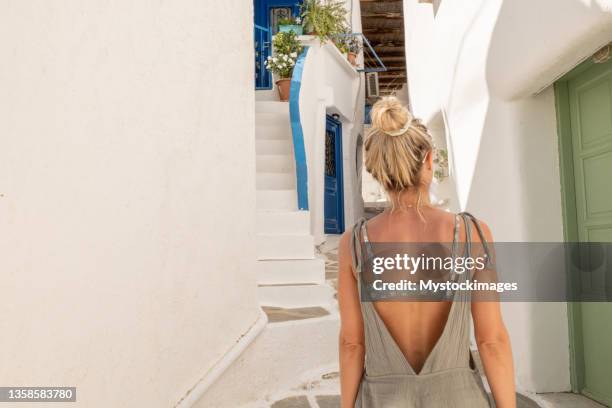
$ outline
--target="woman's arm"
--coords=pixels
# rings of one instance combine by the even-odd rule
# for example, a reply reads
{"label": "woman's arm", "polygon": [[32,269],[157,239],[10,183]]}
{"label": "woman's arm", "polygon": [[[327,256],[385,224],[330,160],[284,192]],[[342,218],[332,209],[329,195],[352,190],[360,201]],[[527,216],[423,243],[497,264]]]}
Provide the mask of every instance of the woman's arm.
{"label": "woman's arm", "polygon": [[498,408],[516,408],[516,402],[513,361],[510,341],[500,313],[499,302],[476,302],[472,304],[476,341],[485,372],[488,381]]}
{"label": "woman's arm", "polygon": [[[486,376],[498,408],[516,408],[516,402],[513,361],[509,337],[502,318],[499,302],[490,299],[486,301],[474,301],[471,308],[473,317],[476,341]],[[486,223],[480,222],[487,242],[493,243],[492,235]]]}
{"label": "woman's arm", "polygon": [[358,391],[364,368],[365,349],[364,344],[364,331],[357,285],[352,266],[352,258],[350,250],[350,240],[351,234],[349,230],[342,235],[339,245],[338,299],[341,322],[339,338],[339,357],[341,392],[341,408],[353,408]]}

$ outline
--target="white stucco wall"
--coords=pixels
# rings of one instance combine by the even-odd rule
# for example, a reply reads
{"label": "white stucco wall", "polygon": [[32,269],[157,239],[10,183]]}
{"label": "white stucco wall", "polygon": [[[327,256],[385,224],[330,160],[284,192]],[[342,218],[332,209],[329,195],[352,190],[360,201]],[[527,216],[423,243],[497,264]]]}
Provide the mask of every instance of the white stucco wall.
{"label": "white stucco wall", "polygon": [[[351,91],[354,96],[354,101],[353,116],[348,119],[343,125],[343,169],[345,176],[345,229],[349,229],[363,214],[364,208],[364,202],[362,194],[362,172],[360,166],[363,162],[362,144],[365,139],[364,122],[365,98],[365,73],[359,73],[358,81],[354,81]],[[352,32],[357,33],[362,33],[362,28],[360,4],[360,0],[346,0],[347,3],[352,2],[352,11],[350,14]],[[363,52],[358,57],[358,64],[363,64]]]}
{"label": "white stucco wall", "polygon": [[0,290],[1,306],[0,375],[3,385],[77,386],[78,407],[173,407],[257,319],[254,240],[255,180],[252,30],[252,1],[162,3],[70,1],[30,1],[4,1],[0,15],[0,196]]}
{"label": "white stucco wall", "polygon": [[363,212],[363,201],[361,197],[359,175],[355,167],[358,135],[362,130],[364,103],[361,76],[332,43],[321,44],[315,37],[303,36],[302,41],[309,49],[304,65],[300,95],[300,114],[308,164],[309,207],[311,219],[311,231],[317,244],[325,241],[324,226],[324,179],[326,115],[337,114],[342,125],[343,163],[345,224],[348,229]]}
{"label": "white stucco wall", "polygon": [[[467,209],[489,224],[497,241],[561,241],[563,237],[554,93],[550,85],[560,76],[612,39],[612,1],[556,0],[529,1],[525,0],[474,0],[466,2],[442,1],[435,17],[431,5],[412,0],[405,0],[406,55],[411,105],[416,115],[423,118],[441,139],[446,139],[450,151],[452,188],[438,193],[449,199],[453,210]],[[539,392],[570,390],[566,304],[512,304],[503,304],[505,319],[512,337],[519,389]]]}

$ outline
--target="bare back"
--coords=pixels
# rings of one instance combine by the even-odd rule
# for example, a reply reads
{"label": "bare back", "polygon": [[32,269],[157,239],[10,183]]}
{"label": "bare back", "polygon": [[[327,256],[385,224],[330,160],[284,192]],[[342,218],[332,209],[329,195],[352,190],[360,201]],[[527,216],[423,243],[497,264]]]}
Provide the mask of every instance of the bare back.
{"label": "bare back", "polygon": [[[376,301],[374,307],[407,360],[416,372],[420,372],[427,358],[432,351],[443,331],[448,318],[452,302],[386,301]],[[455,225],[455,218],[454,214],[428,207],[420,208],[424,220],[420,218],[416,210],[412,209],[393,213],[387,211],[375,217],[367,222],[367,232],[370,242],[438,242],[447,243],[453,241],[453,233]]]}

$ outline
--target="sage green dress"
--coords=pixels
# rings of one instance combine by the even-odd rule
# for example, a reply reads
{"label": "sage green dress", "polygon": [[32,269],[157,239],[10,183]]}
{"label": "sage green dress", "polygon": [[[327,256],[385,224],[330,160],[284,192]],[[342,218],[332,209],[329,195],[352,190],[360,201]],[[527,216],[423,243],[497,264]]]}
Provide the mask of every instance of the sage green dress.
{"label": "sage green dress", "polygon": [[[455,292],[446,324],[440,337],[424,364],[422,370],[417,374],[406,359],[371,302],[361,302],[365,336],[365,369],[356,400],[355,408],[476,408],[492,406],[485,391],[480,374],[476,368],[472,368],[469,342],[471,311],[470,295],[468,291]],[[353,229],[352,244],[353,262],[358,278],[361,271],[361,263],[359,255],[362,247],[368,250],[370,244],[368,239],[365,219],[360,219]],[[482,238],[482,232],[476,220],[470,214],[462,213],[457,216],[455,227],[455,242],[458,237],[458,220],[463,217],[466,227],[466,236],[471,236],[471,219]],[[458,280],[465,279],[468,274],[464,272]]]}

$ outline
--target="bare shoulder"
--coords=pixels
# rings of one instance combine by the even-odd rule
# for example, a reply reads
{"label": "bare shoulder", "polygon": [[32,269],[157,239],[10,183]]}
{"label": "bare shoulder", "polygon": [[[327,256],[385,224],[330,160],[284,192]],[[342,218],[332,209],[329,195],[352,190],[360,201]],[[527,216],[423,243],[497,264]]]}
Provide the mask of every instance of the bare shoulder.
{"label": "bare shoulder", "polygon": [[[481,229],[486,240],[490,242],[493,241],[493,236],[490,228],[488,224],[484,221],[480,219],[476,219]],[[472,235],[476,234],[475,240],[480,240],[480,238],[477,233],[477,231],[473,230]]]}
{"label": "bare shoulder", "polygon": [[346,229],[344,233],[341,235],[338,246],[339,254],[346,253],[350,248],[350,243],[353,231],[353,227]]}
{"label": "bare shoulder", "polygon": [[353,258],[352,253],[351,245],[352,233],[353,229],[349,228],[341,235],[340,240],[338,244],[338,277],[338,281],[339,285],[343,285],[343,282],[345,282],[349,276],[354,276]]}
{"label": "bare shoulder", "polygon": [[[483,220],[479,218],[475,217],[477,222],[481,229],[486,240],[486,241],[491,242],[493,241],[493,236],[490,228],[488,224]],[[481,241],[480,237],[476,228],[471,228],[471,235],[470,240],[473,242],[479,242]],[[462,221],[459,225],[460,236],[465,238],[465,225]]]}

